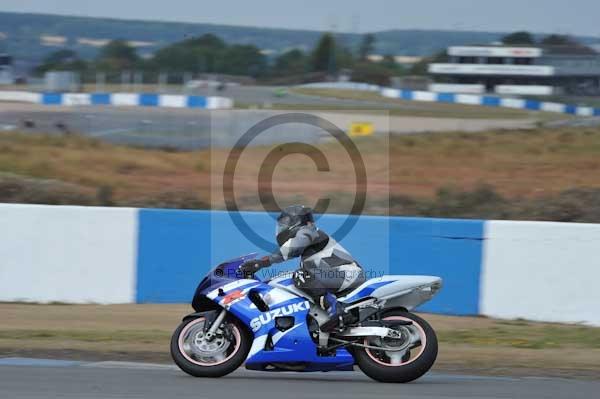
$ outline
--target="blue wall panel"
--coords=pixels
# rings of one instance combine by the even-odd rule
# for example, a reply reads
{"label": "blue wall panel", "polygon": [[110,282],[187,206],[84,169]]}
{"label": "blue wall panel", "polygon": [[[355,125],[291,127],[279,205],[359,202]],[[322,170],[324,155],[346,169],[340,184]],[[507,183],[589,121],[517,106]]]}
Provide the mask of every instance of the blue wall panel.
{"label": "blue wall panel", "polygon": [[187,97],[187,106],[193,108],[197,108],[195,107],[201,108],[205,108],[207,105],[207,98],[202,96],[192,95]]}
{"label": "blue wall panel", "polygon": [[501,102],[501,100],[499,97],[487,96],[483,96],[482,99],[482,105],[489,106],[497,107],[500,106]]}
{"label": "blue wall panel", "polygon": [[438,93],[437,96],[437,101],[439,102],[443,102],[454,103],[455,101],[455,94],[451,93]]}
{"label": "blue wall panel", "polygon": [[139,227],[137,273],[137,291],[136,298],[138,303],[164,303],[169,302],[180,303],[191,302],[192,296],[199,281],[208,272],[210,265],[210,247],[205,244],[210,241],[208,225],[211,216],[208,212],[194,211],[140,210],[139,217]]}
{"label": "blue wall panel", "polygon": [[158,106],[159,104],[159,96],[158,94],[150,93],[142,93],[140,94],[139,95],[139,105],[144,106]]}
{"label": "blue wall panel", "polygon": [[[478,314],[479,281],[482,245],[483,221],[469,221],[413,218],[390,218],[369,216],[351,217],[357,222],[352,230],[340,240],[341,244],[352,253],[361,264],[370,278],[388,274],[427,274],[441,276],[444,280],[444,289],[433,301],[423,306],[421,310],[439,313],[462,314]],[[141,210],[139,218],[139,243],[137,276],[137,302],[167,303],[172,302],[189,302],[197,284],[212,266],[229,259],[253,252],[264,254],[270,249],[259,246],[247,239],[245,234],[235,225],[227,212],[146,210]],[[274,242],[274,215],[260,212],[245,212],[240,215],[253,231],[268,242]],[[342,215],[326,215],[318,218],[317,222],[321,229],[333,235],[347,218]],[[296,269],[298,263],[297,259],[258,272],[261,278],[269,278],[283,271]]]}
{"label": "blue wall panel", "polygon": [[413,100],[414,96],[413,91],[407,90],[401,90],[400,95],[401,98],[405,100]]}
{"label": "blue wall panel", "polygon": [[577,106],[573,105],[566,105],[565,108],[565,113],[569,114],[576,115],[577,111]]}
{"label": "blue wall panel", "polygon": [[42,96],[42,104],[49,105],[61,105],[62,103],[62,97],[63,97],[61,93],[43,93]]}
{"label": "blue wall panel", "polygon": [[109,93],[92,93],[90,96],[90,101],[92,105],[110,105],[111,103],[111,94]]}
{"label": "blue wall panel", "polygon": [[525,102],[525,109],[532,110],[540,110],[541,106],[541,102],[536,100],[532,100],[526,99]]}
{"label": "blue wall panel", "polygon": [[391,239],[390,248],[391,274],[434,275],[442,277],[444,281],[444,286],[440,293],[431,301],[424,305],[419,309],[427,312],[464,315],[471,314],[478,314],[480,272],[482,253],[483,221],[410,218],[391,218]]}

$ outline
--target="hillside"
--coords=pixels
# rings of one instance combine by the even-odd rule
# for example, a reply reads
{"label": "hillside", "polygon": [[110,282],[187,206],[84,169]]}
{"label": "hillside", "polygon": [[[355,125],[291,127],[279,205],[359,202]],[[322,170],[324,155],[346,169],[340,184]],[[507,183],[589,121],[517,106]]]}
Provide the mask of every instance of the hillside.
{"label": "hillside", "polygon": [[[280,51],[294,47],[308,49],[313,47],[321,32],[306,30],[293,30],[196,23],[187,23],[110,19],[52,15],[0,12],[0,51],[7,51],[23,62],[34,63],[50,52],[62,47],[68,47],[75,50],[85,57],[93,57],[104,41],[120,38],[138,43],[141,53],[150,53],[162,46],[188,37],[211,33],[218,35],[228,43],[253,44],[262,49]],[[488,43],[499,39],[504,33],[490,32],[416,30],[392,30],[375,32],[377,39],[376,51],[382,54],[429,55],[450,45],[477,43]],[[340,33],[337,38],[348,46],[355,47],[361,38],[360,34]],[[577,38],[586,44],[598,43],[600,39],[589,37]]]}

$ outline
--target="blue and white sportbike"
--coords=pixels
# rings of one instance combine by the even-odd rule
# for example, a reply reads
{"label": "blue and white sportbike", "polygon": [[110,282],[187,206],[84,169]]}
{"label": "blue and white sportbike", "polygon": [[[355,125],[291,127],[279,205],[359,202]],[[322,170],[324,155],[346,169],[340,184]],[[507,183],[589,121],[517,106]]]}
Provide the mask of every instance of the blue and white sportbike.
{"label": "blue and white sportbike", "polygon": [[428,300],[441,288],[441,278],[431,276],[385,276],[368,280],[350,292],[338,298],[347,313],[342,324],[335,331],[323,332],[319,327],[330,318],[326,312],[295,286],[290,275],[285,275],[266,281],[245,277],[238,271],[240,264],[256,255],[248,255],[221,264],[211,271],[199,284],[192,303],[195,313],[187,315],[171,337],[171,354],[176,364],[185,372],[195,377],[220,377],[232,372],[245,362],[246,369],[268,371],[352,371],[355,364],[368,376],[378,381],[403,383],[415,380],[427,372],[436,360],[438,349],[436,334],[426,321],[409,311]]}

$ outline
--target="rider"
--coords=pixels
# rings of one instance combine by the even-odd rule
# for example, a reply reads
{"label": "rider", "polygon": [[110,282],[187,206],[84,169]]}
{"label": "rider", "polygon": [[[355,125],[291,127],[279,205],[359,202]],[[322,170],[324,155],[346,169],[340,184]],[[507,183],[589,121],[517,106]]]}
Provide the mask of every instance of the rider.
{"label": "rider", "polygon": [[331,237],[316,227],[311,209],[301,205],[294,205],[285,208],[277,219],[276,237],[279,248],[275,252],[268,256],[244,262],[239,269],[244,273],[254,273],[262,268],[297,257],[301,257],[300,267],[293,275],[294,285],[312,297],[315,303],[328,312],[329,320],[321,326],[322,330],[327,331],[337,327],[344,313],[343,307],[337,300],[336,294],[349,291],[366,280],[362,268],[344,248]]}

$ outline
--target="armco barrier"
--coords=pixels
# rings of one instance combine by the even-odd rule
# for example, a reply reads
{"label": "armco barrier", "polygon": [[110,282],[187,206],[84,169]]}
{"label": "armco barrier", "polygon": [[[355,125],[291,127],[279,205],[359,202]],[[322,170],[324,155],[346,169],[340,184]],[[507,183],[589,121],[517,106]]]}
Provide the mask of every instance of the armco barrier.
{"label": "armco barrier", "polygon": [[49,105],[65,106],[82,105],[98,105],[160,107],[185,108],[224,109],[228,109],[233,108],[233,101],[229,98],[213,96],[184,95],[145,93],[37,93],[14,91],[0,91],[0,101],[10,101],[34,103]]}
{"label": "armco barrier", "polygon": [[[198,282],[214,264],[238,255],[261,250],[241,233],[226,212],[131,209],[7,204],[0,207],[0,301],[99,303],[160,303],[189,302]],[[600,236],[600,225],[559,223],[462,220],[361,216],[356,218],[356,227],[341,240],[373,278],[381,274],[429,274],[442,276],[445,285],[439,295],[420,309],[427,312],[461,315],[485,315],[562,322],[581,322],[600,325],[600,294],[595,286],[600,277],[600,258],[596,255]],[[273,214],[246,212],[241,215],[251,228],[264,237],[273,234]],[[317,222],[327,232],[336,231],[346,218],[340,215],[324,215]],[[295,268],[298,260],[287,262],[274,269],[266,269],[267,274]]]}

